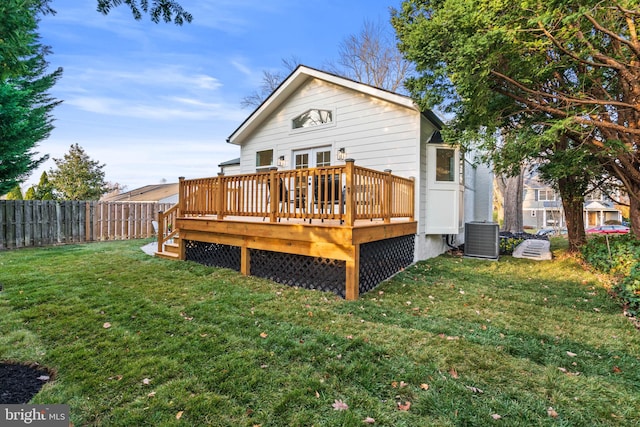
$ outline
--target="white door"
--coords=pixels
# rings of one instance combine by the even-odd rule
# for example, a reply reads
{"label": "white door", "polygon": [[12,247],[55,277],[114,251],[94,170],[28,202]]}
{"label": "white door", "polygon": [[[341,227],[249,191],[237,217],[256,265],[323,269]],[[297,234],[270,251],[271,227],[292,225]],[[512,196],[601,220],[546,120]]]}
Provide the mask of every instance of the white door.
{"label": "white door", "polygon": [[331,166],[331,147],[320,147],[316,148],[294,151],[293,155],[294,161],[294,169],[308,168]]}
{"label": "white door", "polygon": [[[320,147],[302,150],[293,151],[294,169],[300,169],[331,166],[331,146]],[[303,209],[312,208],[313,200],[310,196],[314,194],[313,186],[313,178],[309,177],[306,183],[296,182],[294,188],[296,189],[295,194],[296,206]]]}

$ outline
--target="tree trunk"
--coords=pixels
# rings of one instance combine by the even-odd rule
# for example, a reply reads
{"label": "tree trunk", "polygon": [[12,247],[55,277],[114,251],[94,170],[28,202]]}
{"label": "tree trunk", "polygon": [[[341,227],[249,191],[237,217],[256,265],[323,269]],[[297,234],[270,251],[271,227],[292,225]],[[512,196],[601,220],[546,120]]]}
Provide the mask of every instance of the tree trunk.
{"label": "tree trunk", "polygon": [[581,246],[586,243],[586,236],[584,226],[584,196],[580,185],[572,185],[572,181],[581,178],[575,177],[562,178],[558,180],[558,186],[565,214],[567,229],[569,248],[569,252],[577,252]]}
{"label": "tree trunk", "polygon": [[520,174],[513,177],[500,177],[504,183],[504,190],[503,194],[504,200],[504,216],[503,231],[515,233],[521,232],[523,229],[523,191],[524,169],[521,169]]}

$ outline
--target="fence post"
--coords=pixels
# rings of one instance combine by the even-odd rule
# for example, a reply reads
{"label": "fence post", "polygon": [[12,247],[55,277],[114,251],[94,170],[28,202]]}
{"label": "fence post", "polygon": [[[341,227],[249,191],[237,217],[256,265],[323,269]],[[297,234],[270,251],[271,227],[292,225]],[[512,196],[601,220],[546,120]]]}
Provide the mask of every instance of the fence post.
{"label": "fence post", "polygon": [[356,213],[355,197],[354,186],[354,182],[355,160],[351,158],[346,159],[345,179],[346,193],[345,216],[345,223],[349,226],[353,226],[355,221]]}

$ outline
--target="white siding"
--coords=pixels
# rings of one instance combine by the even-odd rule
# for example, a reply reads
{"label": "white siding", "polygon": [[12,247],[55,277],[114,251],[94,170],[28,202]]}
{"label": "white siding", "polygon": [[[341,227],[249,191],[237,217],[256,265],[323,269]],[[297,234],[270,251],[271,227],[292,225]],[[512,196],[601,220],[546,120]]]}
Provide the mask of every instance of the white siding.
{"label": "white siding", "polygon": [[[274,160],[283,155],[286,163],[285,169],[290,169],[293,150],[325,146],[332,146],[332,164],[340,164],[335,159],[337,148],[345,147],[348,158],[354,158],[357,165],[379,170],[392,169],[393,173],[401,176],[417,178],[419,165],[418,158],[419,150],[418,145],[420,130],[419,112],[384,101],[317,79],[313,79],[290,96],[276,112],[263,122],[241,148],[241,169],[243,173],[255,172],[255,152],[265,150],[274,149]],[[295,130],[291,130],[291,119],[312,108],[328,109],[334,111],[333,124]]]}

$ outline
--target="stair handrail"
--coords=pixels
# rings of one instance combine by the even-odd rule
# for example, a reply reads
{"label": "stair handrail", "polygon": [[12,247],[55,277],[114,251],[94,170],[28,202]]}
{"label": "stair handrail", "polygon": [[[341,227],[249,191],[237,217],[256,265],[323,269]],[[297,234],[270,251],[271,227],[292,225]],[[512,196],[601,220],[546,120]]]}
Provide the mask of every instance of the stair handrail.
{"label": "stair handrail", "polygon": [[158,229],[157,234],[158,248],[157,252],[163,252],[165,243],[178,235],[178,229],[176,226],[176,219],[178,218],[179,208],[179,204],[176,204],[167,210],[158,212]]}

